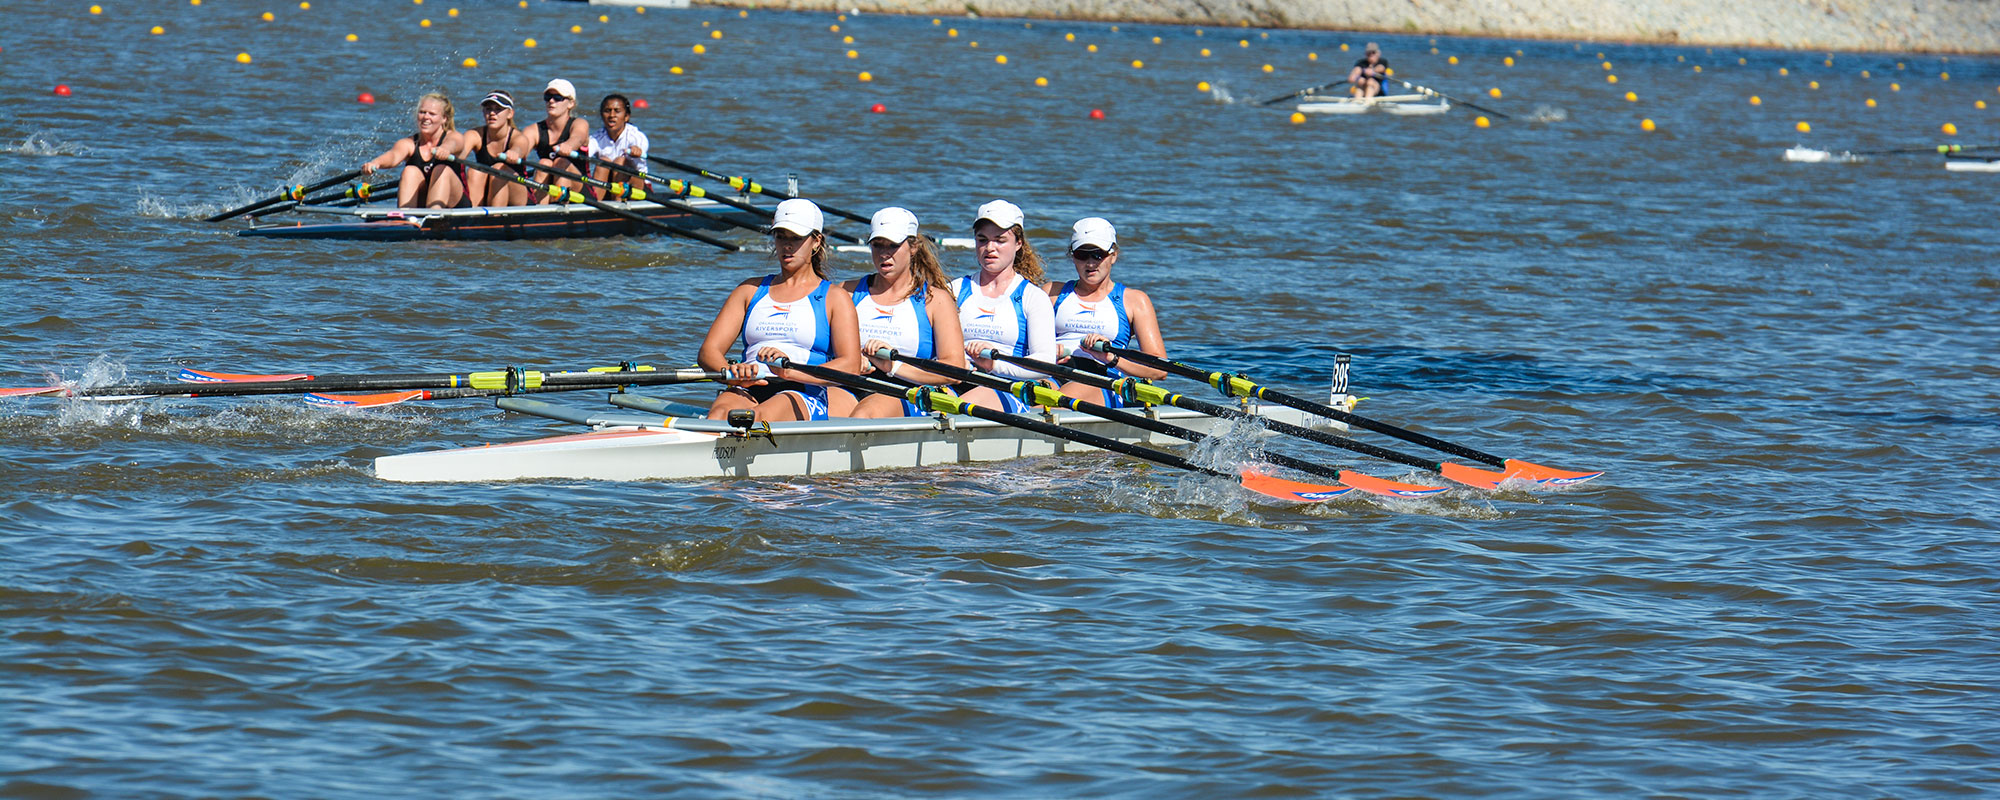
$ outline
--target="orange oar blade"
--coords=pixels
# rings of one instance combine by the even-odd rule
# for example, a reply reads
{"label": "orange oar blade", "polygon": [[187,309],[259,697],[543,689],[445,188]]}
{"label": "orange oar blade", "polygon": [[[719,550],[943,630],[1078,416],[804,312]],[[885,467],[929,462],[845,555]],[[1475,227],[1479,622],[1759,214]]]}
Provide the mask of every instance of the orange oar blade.
{"label": "orange oar blade", "polygon": [[1361,491],[1390,497],[1403,498],[1422,497],[1445,491],[1445,487],[1412,484],[1388,480],[1346,470],[1341,470],[1340,475],[1341,482]]}
{"label": "orange oar blade", "polygon": [[1507,459],[1505,478],[1526,480],[1544,486],[1562,486],[1578,484],[1603,475],[1603,471],[1593,472],[1578,472],[1562,470],[1513,459]]}
{"label": "orange oar blade", "polygon": [[317,405],[343,407],[376,407],[396,404],[411,400],[427,399],[429,393],[421,389],[380,393],[348,394],[308,393],[303,396],[308,403]]}
{"label": "orange oar blade", "polygon": [[1440,465],[1442,475],[1448,479],[1467,485],[1488,490],[1495,490],[1507,476],[1502,473],[1448,462]]}
{"label": "orange oar blade", "polygon": [[31,396],[58,394],[64,393],[65,388],[61,386],[48,386],[46,387],[4,388],[0,388],[0,397]]}
{"label": "orange oar blade", "polygon": [[247,374],[227,373],[183,368],[178,377],[179,381],[195,383],[230,382],[258,382],[308,380],[314,377],[309,374]]}
{"label": "orange oar blade", "polygon": [[1242,486],[1251,491],[1271,497],[1292,502],[1313,503],[1334,499],[1353,491],[1352,487],[1340,485],[1320,485],[1303,483],[1265,475],[1247,468],[1240,472]]}

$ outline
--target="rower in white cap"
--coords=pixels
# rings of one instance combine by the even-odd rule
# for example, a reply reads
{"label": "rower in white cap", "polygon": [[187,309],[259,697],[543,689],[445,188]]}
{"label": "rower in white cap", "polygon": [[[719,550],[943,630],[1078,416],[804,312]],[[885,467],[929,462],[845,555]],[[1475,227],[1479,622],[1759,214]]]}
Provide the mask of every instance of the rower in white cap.
{"label": "rower in white cap", "polygon": [[[577,91],[570,81],[559,78],[549,81],[542,94],[544,104],[547,109],[547,118],[532,125],[530,133],[534,140],[534,151],[539,166],[550,167],[577,174],[588,174],[588,170],[580,167],[567,158],[555,154],[587,149],[591,131],[588,122],[575,115]],[[576,180],[543,175],[536,178],[571,190],[580,190],[583,184]],[[536,202],[549,202],[544,195]]]}
{"label": "rower in white cap", "polygon": [[[1111,272],[1120,255],[1115,227],[1105,218],[1089,217],[1075,222],[1068,250],[1076,269],[1078,279],[1048,286],[1054,307],[1054,326],[1058,351],[1067,354],[1063,362],[1071,368],[1115,378],[1130,376],[1150,379],[1166,377],[1164,371],[1122,360],[1117,355],[1100,353],[1091,348],[1099,341],[1123,348],[1134,348],[1161,358],[1167,357],[1152,301],[1146,293],[1112,280]],[[1065,395],[1115,408],[1124,405],[1116,392],[1071,381],[1061,387]]]}
{"label": "rower in white cap", "polygon": [[[730,292],[699,349],[698,363],[707,370],[727,373],[727,388],[718,394],[708,414],[711,419],[724,419],[732,409],[754,409],[758,421],[820,420],[850,414],[856,402],[851,394],[799,372],[769,368],[765,363],[779,357],[850,373],[858,372],[861,364],[855,306],[847,290],[828,280],[823,213],[812,201],[796,198],[779,203],[771,227],[773,246],[780,270],[777,274],[745,280]],[[743,342],[736,360],[726,354],[732,341]]]}
{"label": "rower in white cap", "polygon": [[[1055,359],[1053,308],[1045,289],[1043,263],[1025,237],[1023,211],[1006,200],[995,200],[978,207],[973,228],[979,270],[954,282],[952,288],[958,304],[966,352],[978,369],[1017,380],[1047,380],[1045,375],[1002,361],[994,361],[980,356],[987,349],[1043,361]],[[990,388],[978,387],[965,390],[964,397],[973,403],[1017,413],[1028,410],[1027,404],[1012,396],[1001,395]]]}
{"label": "rower in white cap", "polygon": [[[930,241],[919,233],[919,221],[913,213],[901,207],[887,207],[876,212],[871,219],[869,246],[875,271],[842,285],[854,298],[862,348],[864,374],[871,372],[914,384],[941,386],[954,382],[949,379],[900,362],[880,358],[875,354],[886,347],[903,354],[941,361],[963,369],[966,365],[958,308]],[[902,398],[873,394],[859,400],[852,416],[863,417],[926,416],[929,412]]]}

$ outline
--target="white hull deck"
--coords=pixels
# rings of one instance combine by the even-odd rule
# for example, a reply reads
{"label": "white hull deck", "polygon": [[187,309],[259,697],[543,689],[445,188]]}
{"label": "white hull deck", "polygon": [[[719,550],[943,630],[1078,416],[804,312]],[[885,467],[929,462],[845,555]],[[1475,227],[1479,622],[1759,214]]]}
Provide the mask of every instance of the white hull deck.
{"label": "white hull deck", "polygon": [[1946,171],[1963,172],[1973,172],[2000,173],[2000,160],[1960,159],[1952,159],[1945,162]]}
{"label": "white hull deck", "polygon": [[[378,457],[374,470],[379,479],[400,482],[459,482],[579,479],[617,481],[792,476],[991,461],[1097,449],[982,420],[961,416],[882,419],[837,419],[820,422],[783,422],[749,433],[732,429],[725,422],[647,415],[613,413],[570,419],[592,425],[591,432],[519,442]],[[1054,416],[1064,427],[1155,447],[1179,448],[1181,440],[1066,410]],[[1189,411],[1168,408],[1155,410],[1161,420],[1206,433],[1227,422]],[[1339,430],[1341,426],[1286,408],[1266,405],[1251,410],[1282,421]],[[551,405],[512,397],[501,406],[546,415]]]}
{"label": "white hull deck", "polygon": [[1446,113],[1451,107],[1449,103],[1440,99],[1430,103],[1430,98],[1421,94],[1382,95],[1374,98],[1343,98],[1299,103],[1296,108],[1299,112],[1314,114],[1358,114],[1376,112],[1406,116],[1429,115]]}

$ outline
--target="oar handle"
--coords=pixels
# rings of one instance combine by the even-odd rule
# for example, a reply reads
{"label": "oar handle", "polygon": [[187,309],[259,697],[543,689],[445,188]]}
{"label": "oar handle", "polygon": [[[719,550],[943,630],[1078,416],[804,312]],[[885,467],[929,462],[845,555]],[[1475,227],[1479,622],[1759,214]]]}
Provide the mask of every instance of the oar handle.
{"label": "oar handle", "polygon": [[1206,382],[1231,396],[1254,397],[1387,435],[1432,449],[1502,467],[1507,466],[1504,458],[1386,423],[1363,417],[1323,404],[1317,403],[1257,384],[1246,377],[1202,370],[1186,364],[1156,357],[1135,349],[1116,347],[1100,341],[1098,349],[1185,377]]}
{"label": "oar handle", "polygon": [[[578,201],[597,209],[635,222],[651,226],[670,234],[699,241],[729,252],[741,250],[737,245],[693,231],[676,227],[627,210],[617,208],[591,198],[580,192],[564,190],[571,200]],[[551,191],[552,183],[536,181],[523,175],[513,174],[448,154],[440,154],[438,160],[462,165],[500,179],[512,181],[546,192]],[[660,203],[664,206],[710,216],[679,204]]]}

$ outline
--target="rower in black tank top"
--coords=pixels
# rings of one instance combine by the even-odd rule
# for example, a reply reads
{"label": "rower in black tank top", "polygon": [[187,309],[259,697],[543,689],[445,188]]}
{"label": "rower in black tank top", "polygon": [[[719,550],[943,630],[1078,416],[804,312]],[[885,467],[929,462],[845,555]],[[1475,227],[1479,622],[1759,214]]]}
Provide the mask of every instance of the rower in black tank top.
{"label": "rower in black tank top", "polygon": [[[555,152],[554,146],[549,137],[547,119],[536,122],[537,140],[534,150],[538,158],[549,159],[553,157]],[[562,136],[557,139],[558,143],[571,137],[569,133],[574,124],[583,122],[579,117],[572,117],[565,125]]]}

